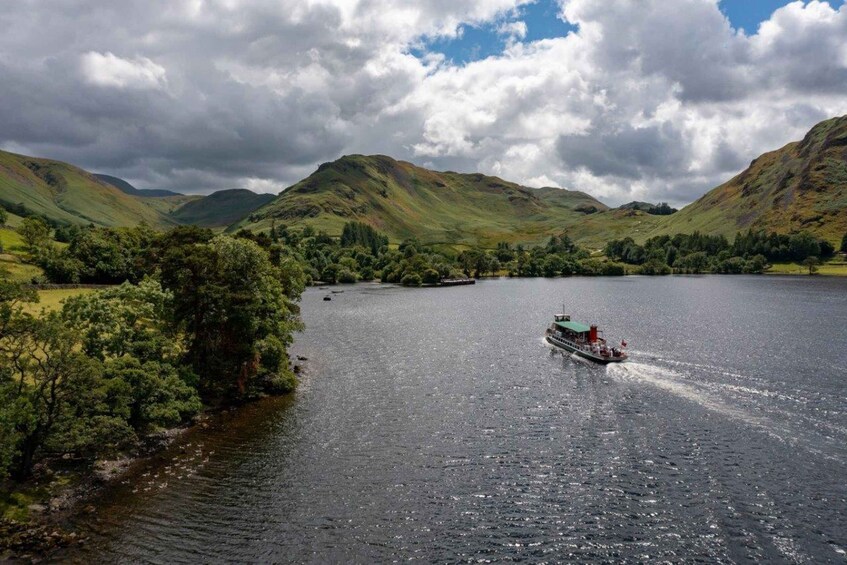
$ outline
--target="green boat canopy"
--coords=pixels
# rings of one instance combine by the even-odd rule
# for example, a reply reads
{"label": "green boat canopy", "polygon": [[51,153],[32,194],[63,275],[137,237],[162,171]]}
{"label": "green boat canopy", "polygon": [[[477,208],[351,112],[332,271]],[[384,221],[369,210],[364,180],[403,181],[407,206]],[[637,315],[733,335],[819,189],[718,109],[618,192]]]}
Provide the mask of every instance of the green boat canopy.
{"label": "green boat canopy", "polygon": [[590,326],[578,322],[568,321],[563,321],[561,322],[555,322],[556,325],[564,329],[569,330],[576,333],[586,333],[590,331]]}

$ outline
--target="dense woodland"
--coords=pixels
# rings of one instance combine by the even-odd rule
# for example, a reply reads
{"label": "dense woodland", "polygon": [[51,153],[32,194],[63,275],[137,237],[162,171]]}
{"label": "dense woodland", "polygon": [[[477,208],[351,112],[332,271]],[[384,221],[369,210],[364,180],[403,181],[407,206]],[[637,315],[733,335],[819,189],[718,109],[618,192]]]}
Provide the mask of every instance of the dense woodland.
{"label": "dense woodland", "polygon": [[807,266],[812,273],[819,262],[834,255],[835,249],[829,242],[804,233],[788,235],[749,230],[745,233],[739,233],[731,244],[724,236],[711,236],[698,233],[649,238],[643,245],[636,244],[631,238],[610,241],[605,247],[604,252],[607,257],[638,267],[638,272],[651,275],[677,273],[688,274],[711,273],[729,274],[762,273],[771,262],[794,262]]}
{"label": "dense woodland", "polygon": [[[760,273],[774,261],[793,261],[810,266],[834,253],[833,245],[806,234],[783,235],[749,231],[733,239],[699,234],[653,237],[640,246],[630,238],[608,242],[603,257],[593,256],[562,233],[543,245],[530,247],[500,243],[493,249],[436,248],[411,239],[391,247],[387,237],[364,223],[348,222],[339,238],[311,230],[274,226],[267,235],[245,231],[222,236],[204,228],[178,227],[162,234],[144,225],[132,228],[74,227],[51,226],[38,217],[27,217],[18,228],[31,261],[43,268],[45,278],[31,282],[114,284],[106,290],[70,298],[59,311],[33,316],[34,287],[0,277],[0,476],[28,477],[40,461],[65,454],[88,459],[126,450],[148,433],[187,421],[206,406],[215,406],[293,389],[296,383],[286,351],[300,325],[298,300],[306,285],[318,282],[330,284],[377,280],[410,286],[435,285],[447,278],[504,275],[519,277],[689,273]],[[847,251],[847,234],[840,248]]]}
{"label": "dense woodland", "polygon": [[187,421],[205,406],[236,402],[262,394],[290,391],[296,382],[286,353],[294,331],[300,327],[298,301],[306,280],[299,263],[282,254],[273,254],[250,239],[220,235],[197,228],[179,228],[162,235],[142,227],[117,230],[90,228],[79,230],[61,252],[33,231],[26,244],[55,280],[79,280],[104,283],[122,283],[106,290],[70,298],[58,311],[35,316],[26,305],[38,299],[33,288],[0,278],[0,474],[26,479],[40,460],[65,453],[85,458],[110,454],[131,447],[143,435]]}

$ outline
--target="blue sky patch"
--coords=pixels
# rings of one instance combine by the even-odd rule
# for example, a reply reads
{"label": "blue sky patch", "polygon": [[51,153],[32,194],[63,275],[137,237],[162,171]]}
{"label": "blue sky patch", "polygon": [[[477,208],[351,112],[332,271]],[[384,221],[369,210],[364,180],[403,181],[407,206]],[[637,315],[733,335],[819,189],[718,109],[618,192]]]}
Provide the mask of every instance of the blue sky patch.
{"label": "blue sky patch", "polygon": [[[502,54],[510,37],[498,31],[502,25],[511,22],[524,22],[527,27],[526,36],[520,41],[531,42],[547,38],[562,37],[578,28],[558,17],[560,9],[557,0],[539,0],[531,4],[523,6],[510,17],[476,26],[463,25],[460,37],[454,39],[438,38],[427,42],[421,47],[410,49],[411,53],[417,57],[422,57],[427,53],[441,53],[456,66]],[[736,29],[743,28],[748,36],[756,33],[761,22],[767,20],[775,10],[789,3],[791,0],[721,0],[720,8]],[[826,0],[836,9],[846,0]]]}
{"label": "blue sky patch", "polygon": [[[735,29],[743,28],[748,36],[756,33],[760,23],[768,19],[775,10],[790,3],[788,0],[721,0],[720,5],[721,10],[728,18]],[[837,9],[844,1],[841,0],[827,0],[832,7]]]}
{"label": "blue sky patch", "polygon": [[515,16],[477,26],[463,25],[461,36],[455,39],[440,38],[426,43],[423,49],[413,49],[411,54],[420,57],[429,52],[440,53],[455,64],[460,65],[502,53],[509,39],[508,35],[498,32],[501,26],[510,22],[525,22],[528,31],[522,41],[529,42],[547,38],[561,37],[578,28],[558,18],[559,6],[557,0],[540,0],[534,3],[520,7]]}

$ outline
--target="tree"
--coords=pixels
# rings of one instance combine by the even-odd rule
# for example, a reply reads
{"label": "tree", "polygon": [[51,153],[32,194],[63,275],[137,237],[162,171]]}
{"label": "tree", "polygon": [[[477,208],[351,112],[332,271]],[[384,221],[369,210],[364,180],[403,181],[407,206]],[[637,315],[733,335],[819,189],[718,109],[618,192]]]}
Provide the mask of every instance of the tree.
{"label": "tree", "polygon": [[152,361],[165,361],[175,363],[183,346],[171,323],[173,315],[173,294],[162,289],[160,282],[147,278],[138,285],[127,283],[100,292],[68,298],[62,308],[62,316],[68,325],[75,328],[81,340],[84,352],[89,356],[101,360],[131,356],[143,362]]}
{"label": "tree", "polygon": [[28,250],[31,254],[36,252],[37,248],[45,244],[49,240],[50,234],[50,228],[41,218],[35,217],[30,217],[24,219],[18,231],[26,244]]}
{"label": "tree", "polygon": [[812,275],[818,272],[818,265],[820,264],[820,260],[816,257],[810,256],[803,260],[801,264],[808,269],[808,274]]}
{"label": "tree", "polygon": [[840,251],[844,253],[847,253],[847,232],[845,232],[841,242]]}
{"label": "tree", "polygon": [[0,226],[5,226],[7,221],[8,221],[8,214],[4,207],[0,207]]}
{"label": "tree", "polygon": [[150,361],[144,363],[132,357],[122,357],[107,362],[104,369],[104,379],[107,384],[115,384],[126,389],[126,421],[136,431],[143,432],[176,425],[200,411],[202,405],[195,389],[185,382],[175,367],[169,364]]}
{"label": "tree", "polygon": [[407,286],[420,287],[422,284],[422,277],[416,273],[409,273],[411,274],[404,275],[400,281],[403,286]]}
{"label": "tree", "polygon": [[565,261],[558,255],[548,255],[542,265],[542,272],[545,277],[555,277],[560,275],[565,267]]}
{"label": "tree", "polygon": [[430,268],[425,270],[422,276],[422,282],[426,284],[437,284],[441,279],[440,273],[434,269]]}
{"label": "tree", "polygon": [[192,244],[168,250],[162,262],[161,275],[163,287],[174,294],[174,316],[180,330],[184,332],[188,343],[186,357],[198,377],[201,392],[207,399],[214,400],[244,396],[253,385],[259,385],[257,378],[290,380],[291,376],[285,349],[291,344],[293,332],[302,328],[294,302],[298,296],[296,289],[286,289],[281,282],[282,274],[270,261],[268,253],[255,242],[221,235],[204,244]]}
{"label": "tree", "polygon": [[60,452],[62,445],[54,439],[60,436],[60,430],[73,422],[72,407],[91,390],[99,370],[97,361],[89,358],[79,351],[76,334],[64,325],[56,312],[37,318],[21,315],[27,330],[18,334],[16,341],[4,343],[2,364],[7,376],[4,403],[12,404],[16,440],[13,475],[19,479],[29,476],[36,459],[46,447]]}

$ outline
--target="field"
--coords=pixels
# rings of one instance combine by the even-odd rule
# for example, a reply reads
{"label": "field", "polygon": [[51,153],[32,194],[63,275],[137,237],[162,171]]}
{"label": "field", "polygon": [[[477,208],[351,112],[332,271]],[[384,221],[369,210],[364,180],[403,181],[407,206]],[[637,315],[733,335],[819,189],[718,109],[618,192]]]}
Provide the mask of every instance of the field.
{"label": "field", "polygon": [[[817,275],[840,276],[847,276],[847,262],[840,259],[824,263],[818,267]],[[771,266],[766,274],[779,274],[783,275],[787,274],[796,275],[808,275],[808,268],[796,263],[778,263]]]}
{"label": "field", "polygon": [[[20,235],[15,230],[4,227],[0,229],[0,244],[1,242],[5,253],[19,252],[24,250],[24,242]],[[19,218],[16,215],[15,218]]]}
{"label": "field", "polygon": [[61,306],[62,301],[70,297],[88,294],[98,291],[97,289],[87,288],[76,288],[72,289],[60,289],[38,290],[39,303],[29,303],[24,306],[24,310],[32,314],[39,314],[42,310],[51,311],[58,310]]}

